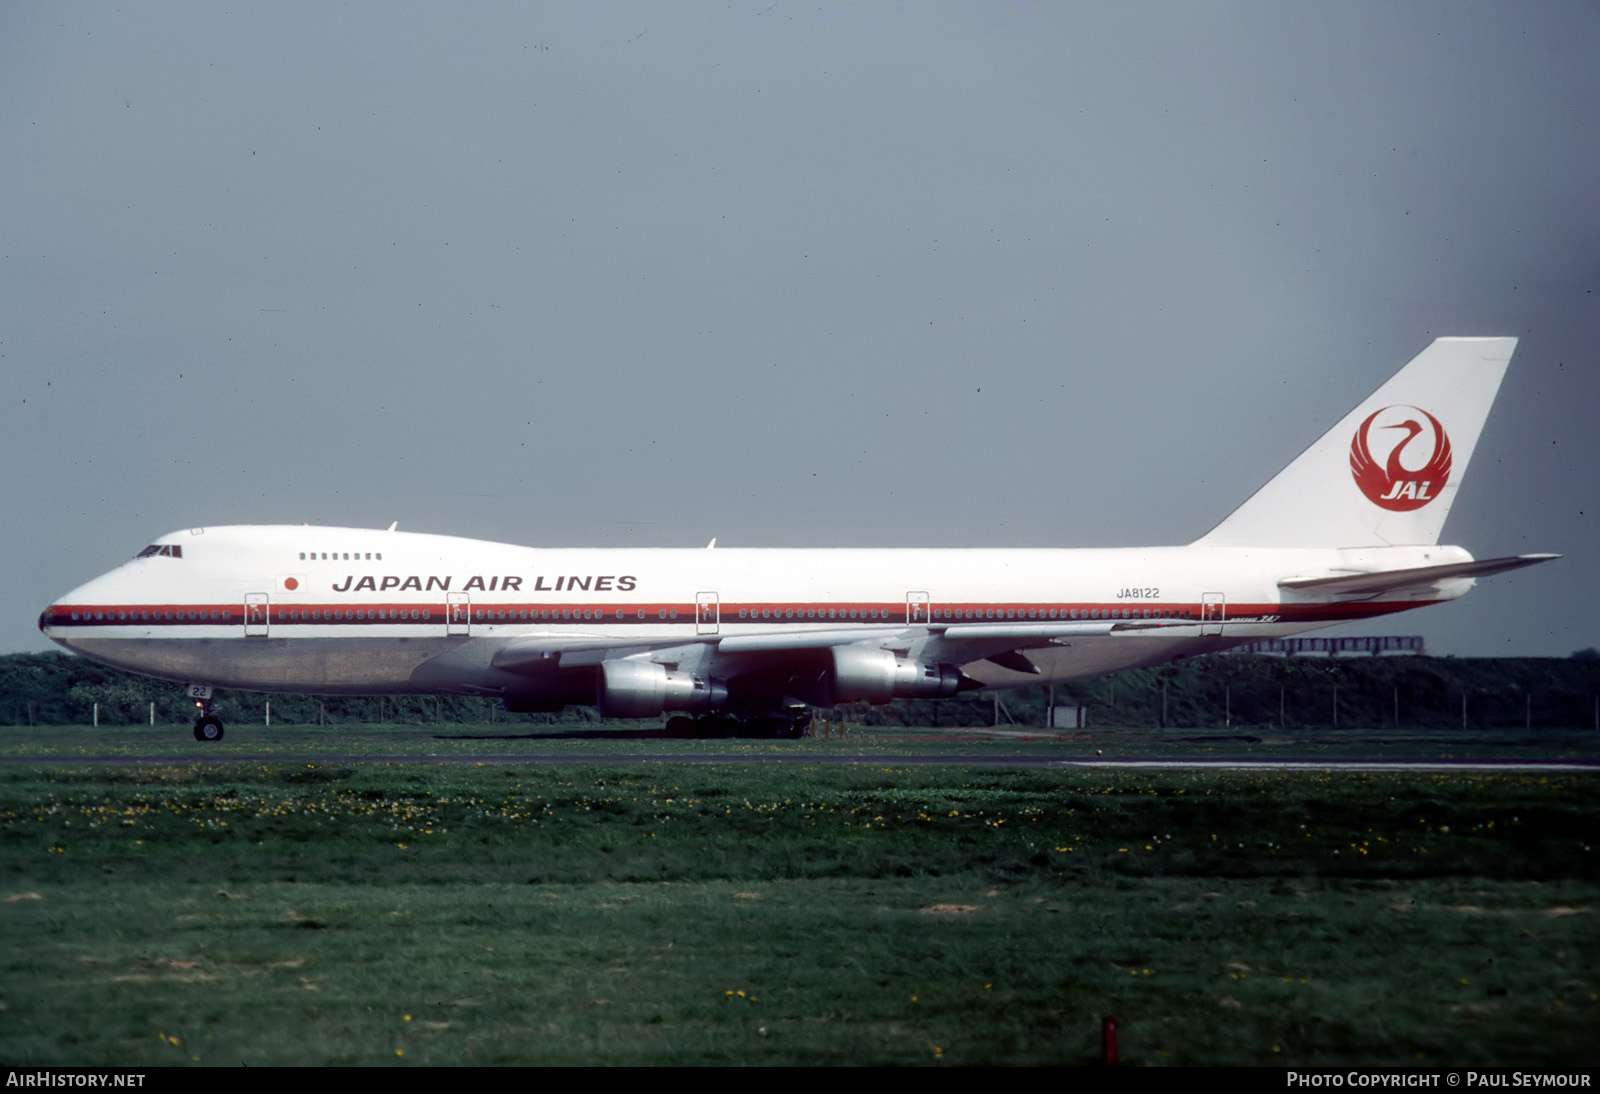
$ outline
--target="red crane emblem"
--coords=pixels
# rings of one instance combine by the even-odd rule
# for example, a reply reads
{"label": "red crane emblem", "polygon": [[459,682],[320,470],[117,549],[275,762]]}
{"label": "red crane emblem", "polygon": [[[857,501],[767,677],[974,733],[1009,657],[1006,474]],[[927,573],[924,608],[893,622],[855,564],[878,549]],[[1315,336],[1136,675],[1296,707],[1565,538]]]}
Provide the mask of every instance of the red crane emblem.
{"label": "red crane emblem", "polygon": [[[1373,504],[1392,511],[1411,511],[1422,507],[1435,499],[1446,485],[1452,465],[1451,446],[1445,430],[1434,416],[1416,407],[1392,406],[1377,410],[1363,421],[1353,437],[1350,453],[1351,471],[1358,487]],[[1402,420],[1380,425],[1378,429],[1405,430],[1407,434],[1392,445],[1382,466],[1374,456],[1369,443],[1369,432],[1380,415],[1394,417],[1396,411]],[[1402,461],[1402,454],[1416,437],[1429,429],[1433,436],[1432,453],[1421,467],[1411,470]],[[1425,428],[1410,412],[1421,415],[1429,425]]]}

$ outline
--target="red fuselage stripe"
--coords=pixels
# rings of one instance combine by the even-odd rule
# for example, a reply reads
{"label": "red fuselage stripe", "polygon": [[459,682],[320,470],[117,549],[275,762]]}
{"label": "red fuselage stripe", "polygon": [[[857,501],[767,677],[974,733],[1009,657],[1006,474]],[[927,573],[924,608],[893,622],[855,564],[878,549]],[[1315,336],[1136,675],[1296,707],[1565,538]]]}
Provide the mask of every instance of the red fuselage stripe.
{"label": "red fuselage stripe", "polygon": [[[395,602],[363,605],[276,602],[269,605],[207,604],[55,605],[45,610],[43,624],[58,627],[153,626],[208,626],[270,623],[273,627],[373,625],[378,626],[450,621],[452,625],[593,622],[611,625],[716,622],[722,625],[751,624],[883,623],[940,625],[985,622],[1067,622],[1166,619],[1199,623],[1324,623],[1382,615],[1424,606],[1433,601],[1370,602],[1337,604],[1226,604],[1225,612],[1209,618],[1199,604],[1167,604],[1129,608],[1096,603],[976,602],[907,605],[903,602],[832,604],[820,602],[719,603],[707,613],[704,606],[674,603],[584,604],[475,603],[468,606]],[[470,618],[459,618],[463,608]]]}

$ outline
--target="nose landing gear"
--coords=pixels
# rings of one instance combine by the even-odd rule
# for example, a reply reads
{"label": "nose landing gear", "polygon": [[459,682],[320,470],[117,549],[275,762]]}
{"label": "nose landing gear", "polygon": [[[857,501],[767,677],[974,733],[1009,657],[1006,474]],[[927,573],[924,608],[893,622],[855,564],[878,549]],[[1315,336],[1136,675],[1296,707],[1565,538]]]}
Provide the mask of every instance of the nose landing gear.
{"label": "nose landing gear", "polygon": [[211,713],[212,707],[212,689],[209,685],[189,684],[186,690],[189,697],[194,700],[196,708],[196,717],[193,729],[194,738],[198,741],[211,742],[222,740],[224,734],[224,727],[220,718]]}

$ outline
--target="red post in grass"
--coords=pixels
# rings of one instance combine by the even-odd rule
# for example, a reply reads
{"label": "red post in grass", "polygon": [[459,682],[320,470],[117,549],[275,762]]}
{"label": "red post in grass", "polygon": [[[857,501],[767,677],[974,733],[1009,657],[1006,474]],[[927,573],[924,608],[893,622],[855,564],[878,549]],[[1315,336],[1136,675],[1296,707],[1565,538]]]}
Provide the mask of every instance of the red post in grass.
{"label": "red post in grass", "polygon": [[1108,1067],[1118,1065],[1116,1024],[1114,1018],[1108,1016],[1103,1019],[1102,1040],[1102,1065]]}

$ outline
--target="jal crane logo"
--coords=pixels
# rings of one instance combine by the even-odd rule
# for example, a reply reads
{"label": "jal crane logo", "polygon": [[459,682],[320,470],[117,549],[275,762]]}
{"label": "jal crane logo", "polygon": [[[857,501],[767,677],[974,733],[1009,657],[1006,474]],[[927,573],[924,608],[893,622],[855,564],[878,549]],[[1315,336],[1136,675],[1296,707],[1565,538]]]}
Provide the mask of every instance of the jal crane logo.
{"label": "jal crane logo", "polygon": [[[1445,430],[1434,416],[1416,407],[1397,405],[1375,411],[1362,422],[1353,437],[1350,453],[1351,471],[1358,487],[1373,504],[1392,511],[1409,511],[1419,509],[1435,499],[1447,482],[1452,465],[1451,446]],[[1417,437],[1432,433],[1431,453],[1420,467],[1408,467],[1403,455],[1413,462],[1428,450],[1426,437],[1418,443]],[[1393,441],[1381,466],[1371,447],[1374,440],[1383,456],[1383,443]],[[1384,431],[1405,431],[1402,437]],[[1418,415],[1427,421],[1426,427],[1417,420]]]}

